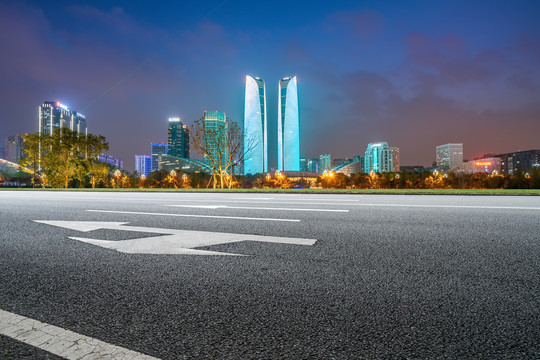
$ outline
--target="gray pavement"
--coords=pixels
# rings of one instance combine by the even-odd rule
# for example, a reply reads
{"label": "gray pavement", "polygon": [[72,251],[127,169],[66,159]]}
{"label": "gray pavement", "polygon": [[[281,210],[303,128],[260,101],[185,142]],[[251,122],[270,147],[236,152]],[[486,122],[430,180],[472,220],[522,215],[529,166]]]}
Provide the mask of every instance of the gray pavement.
{"label": "gray pavement", "polygon": [[[538,359],[540,354],[540,197],[338,195],[170,193],[10,192],[2,191],[0,195],[0,309],[139,353],[165,359],[279,359],[284,358],[349,359]],[[213,255],[147,253],[146,247],[138,253],[127,253],[75,239],[122,241],[146,238],[156,246],[168,247],[155,239],[163,234],[170,229],[172,246],[189,246],[172,235],[185,236],[185,231],[236,234],[265,237],[315,239],[314,245],[257,241],[222,242],[215,245],[198,245],[193,249],[210,251]],[[0,334],[0,358],[59,358],[31,345]],[[88,221],[126,223],[115,228],[102,228],[85,232],[35,221],[69,221],[81,225]],[[211,233],[193,237],[215,244]],[[249,256],[215,255],[216,252]]]}

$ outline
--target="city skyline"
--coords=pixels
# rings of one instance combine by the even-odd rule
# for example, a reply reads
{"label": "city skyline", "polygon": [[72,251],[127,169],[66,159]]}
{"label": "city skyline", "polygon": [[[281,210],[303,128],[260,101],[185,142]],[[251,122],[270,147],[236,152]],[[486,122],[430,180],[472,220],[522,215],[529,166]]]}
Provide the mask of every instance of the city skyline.
{"label": "city skyline", "polygon": [[[90,133],[105,135],[111,144],[110,153],[125,160],[127,169],[133,170],[134,154],[147,153],[148,142],[166,142],[167,118],[179,116],[190,126],[204,109],[220,109],[240,124],[243,120],[244,74],[261,74],[266,79],[278,79],[287,74],[296,74],[301,83],[300,110],[302,121],[300,155],[310,159],[330,152],[334,158],[352,157],[363,153],[367,144],[382,140],[399,147],[401,164],[429,166],[435,159],[433,148],[439,144],[465,143],[464,159],[471,159],[487,153],[503,153],[540,148],[537,134],[540,130],[540,71],[536,65],[540,60],[540,29],[536,21],[540,5],[534,1],[500,2],[459,2],[452,5],[427,1],[371,3],[339,1],[321,5],[291,4],[291,14],[283,15],[275,4],[260,4],[253,11],[261,16],[238,18],[239,9],[249,12],[242,1],[218,2],[153,6],[120,1],[113,3],[98,1],[88,5],[57,1],[46,7],[37,1],[7,2],[0,4],[2,38],[0,42],[5,52],[0,68],[2,97],[0,109],[0,139],[19,133],[37,132],[36,107],[46,100],[60,101],[86,115]],[[271,90],[267,95],[268,139],[276,139],[277,94]],[[277,142],[268,140],[269,168],[277,168]],[[293,15],[299,11],[306,12],[302,18]]]}

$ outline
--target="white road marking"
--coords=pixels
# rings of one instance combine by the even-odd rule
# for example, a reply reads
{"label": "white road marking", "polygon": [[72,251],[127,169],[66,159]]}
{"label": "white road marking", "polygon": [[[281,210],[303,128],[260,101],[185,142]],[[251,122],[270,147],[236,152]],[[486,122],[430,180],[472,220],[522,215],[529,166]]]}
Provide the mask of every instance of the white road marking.
{"label": "white road marking", "polygon": [[[284,205],[291,204],[314,205],[340,206],[353,206],[358,204],[352,203],[341,203],[341,200],[335,201],[332,199],[330,199],[326,202],[312,202],[298,201],[296,200],[292,201],[288,200],[276,201],[264,201],[264,204],[279,204]],[[257,201],[241,200],[220,200],[212,199],[208,200],[194,199],[185,199],[175,202],[191,203],[195,202],[198,203],[202,202],[205,203],[217,203],[215,202],[224,203],[253,203],[257,204]]]}
{"label": "white road marking", "polygon": [[85,210],[90,212],[107,213],[127,214],[142,215],[168,216],[183,217],[189,217],[210,218],[233,219],[247,220],[268,221],[296,222],[300,222],[302,220],[296,219],[267,218],[242,217],[230,216],[206,215],[184,214],[159,213],[143,212],[121,211],[105,210]]}
{"label": "white road marking", "polygon": [[5,311],[0,309],[0,334],[6,336],[64,358],[69,359],[126,359],[149,360],[157,358],[117,346],[55,326],[16,314]]}
{"label": "white road marking", "polygon": [[435,208],[449,208],[482,209],[506,209],[527,210],[540,210],[540,207],[520,207],[498,206],[485,206],[463,205],[436,205],[414,204],[382,204],[367,203],[363,204],[349,204],[352,206],[363,206],[386,207],[412,207]]}
{"label": "white road marking", "polygon": [[349,212],[349,210],[335,209],[324,209],[304,208],[298,209],[300,208],[287,208],[265,207],[246,207],[238,206],[216,205],[166,205],[173,207],[193,208],[214,209],[243,209],[264,210],[268,210],[291,211],[295,211],[318,212]]}
{"label": "white road marking", "polygon": [[74,237],[68,238],[125,253],[150,254],[175,254],[198,255],[225,255],[244,256],[240,254],[228,253],[194,249],[200,247],[248,241],[289,244],[294,245],[314,245],[317,240],[313,239],[267,236],[186,230],[156,228],[132,226],[125,226],[129,223],[116,222],[70,221],[57,221],[35,220],[35,222],[85,232],[102,229],[129,231],[146,233],[163,234],[163,236],[158,236],[117,241],[113,241]]}

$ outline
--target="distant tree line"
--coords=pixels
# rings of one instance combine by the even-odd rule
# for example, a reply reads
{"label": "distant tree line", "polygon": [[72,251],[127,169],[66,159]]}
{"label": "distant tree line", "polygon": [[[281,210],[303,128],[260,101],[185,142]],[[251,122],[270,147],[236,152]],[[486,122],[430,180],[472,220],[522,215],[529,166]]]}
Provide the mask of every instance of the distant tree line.
{"label": "distant tree line", "polygon": [[85,135],[72,131],[67,128],[56,129],[52,135],[37,133],[24,136],[22,165],[28,173],[18,172],[15,178],[0,174],[1,181],[15,181],[19,184],[28,182],[34,187],[38,186],[60,188],[76,187],[85,188],[178,188],[310,188],[399,189],[540,189],[540,169],[536,168],[527,173],[519,171],[511,175],[477,173],[477,174],[426,172],[373,173],[369,174],[359,173],[348,175],[331,172],[319,175],[317,179],[290,178],[281,173],[238,176],[232,174],[232,170],[242,162],[245,157],[253,148],[254,144],[242,145],[242,131],[234,122],[229,123],[228,131],[222,139],[213,144],[212,150],[208,149],[205,140],[207,136],[221,138],[205,127],[202,119],[195,123],[192,140],[192,148],[205,157],[207,163],[211,164],[211,170],[207,173],[199,172],[187,173],[179,169],[171,171],[161,170],[152,172],[147,176],[115,169],[107,164],[98,161],[98,156],[109,147],[105,137],[91,134]]}

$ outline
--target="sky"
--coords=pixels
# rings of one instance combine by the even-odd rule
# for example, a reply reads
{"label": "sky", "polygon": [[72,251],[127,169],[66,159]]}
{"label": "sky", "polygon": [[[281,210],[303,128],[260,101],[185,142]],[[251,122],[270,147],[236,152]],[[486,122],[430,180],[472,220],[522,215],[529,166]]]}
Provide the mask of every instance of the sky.
{"label": "sky", "polygon": [[501,153],[540,148],[540,1],[459,0],[357,1],[246,1],[242,0],[174,1],[45,1],[1,0],[0,9],[0,147],[7,135],[38,130],[38,106],[45,101],[59,101],[86,116],[89,133],[104,135],[111,145],[108,154],[121,158],[129,171],[134,169],[134,155],[150,154],[150,142],[166,142],[168,117],[180,117],[187,125],[202,117],[204,110],[223,110],[233,121],[243,122],[245,75],[260,76],[266,83],[270,167],[276,168],[278,87],[281,77],[298,76],[301,155],[310,158],[329,153],[335,158],[353,157],[364,153],[368,143],[384,141],[400,148],[401,165],[432,165],[437,145],[456,142],[464,144],[464,158],[470,160],[488,153]]}

